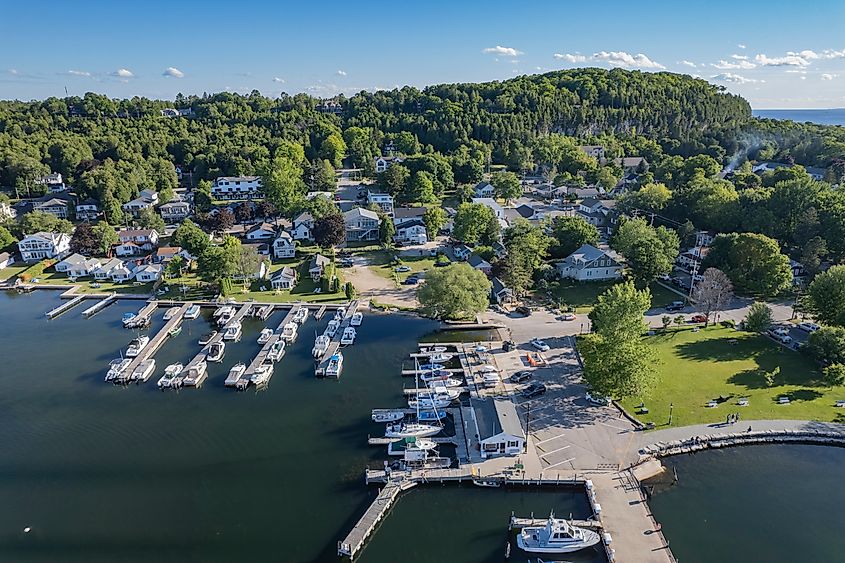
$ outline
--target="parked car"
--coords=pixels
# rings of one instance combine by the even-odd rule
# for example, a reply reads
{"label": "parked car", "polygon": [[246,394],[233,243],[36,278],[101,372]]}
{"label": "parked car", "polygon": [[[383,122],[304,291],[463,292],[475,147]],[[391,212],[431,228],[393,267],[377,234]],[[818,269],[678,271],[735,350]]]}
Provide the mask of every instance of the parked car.
{"label": "parked car", "polygon": [[541,383],[533,382],[523,389],[521,393],[524,398],[532,398],[540,395],[546,392],[546,386]]}
{"label": "parked car", "polygon": [[509,340],[503,342],[503,348],[502,346],[503,351],[508,352],[514,349],[515,349],[516,346],[514,342]]}
{"label": "parked car", "polygon": [[668,274],[662,274],[658,276],[658,278],[659,280],[668,282],[672,281],[672,277]]}
{"label": "parked car", "polygon": [[543,352],[549,351],[550,347],[542,340],[538,338],[530,340],[530,344],[536,349]]}
{"label": "parked car", "polygon": [[419,279],[416,277],[408,277],[407,279],[403,281],[403,285],[415,285],[419,283]]}
{"label": "parked car", "polygon": [[791,343],[793,339],[788,335],[778,335],[777,334],[776,339],[782,343],[787,345]]}
{"label": "parked car", "polygon": [[609,398],[587,391],[585,394],[585,399],[590,403],[597,406],[605,406],[609,404]]}
{"label": "parked car", "polygon": [[520,306],[515,309],[516,312],[525,316],[529,316],[533,313],[532,312],[530,308],[525,306]]}
{"label": "parked car", "polygon": [[515,373],[510,376],[510,381],[513,383],[521,383],[526,381],[531,378],[531,371],[520,371]]}
{"label": "parked car", "polygon": [[405,265],[401,265],[394,268],[394,271],[400,273],[409,272],[413,269],[409,266]]}
{"label": "parked car", "polygon": [[355,264],[354,263],[353,259],[350,257],[345,257],[340,260],[338,264],[341,267],[351,267]]}
{"label": "parked car", "polygon": [[703,314],[699,313],[698,314],[694,314],[690,319],[691,322],[696,323],[703,323],[707,322],[707,316]]}
{"label": "parked car", "polygon": [[811,333],[816,331],[820,329],[820,327],[817,323],[806,321],[808,322],[803,322],[798,325],[800,329]]}
{"label": "parked car", "polygon": [[671,312],[680,311],[684,309],[685,305],[684,301],[674,301],[665,307],[666,312]]}
{"label": "parked car", "polygon": [[576,315],[572,313],[563,313],[559,318],[560,320],[567,321],[572,321],[576,319]]}
{"label": "parked car", "polygon": [[785,327],[779,326],[781,327],[776,327],[769,330],[770,334],[777,337],[783,336],[787,336],[789,333],[789,329]]}

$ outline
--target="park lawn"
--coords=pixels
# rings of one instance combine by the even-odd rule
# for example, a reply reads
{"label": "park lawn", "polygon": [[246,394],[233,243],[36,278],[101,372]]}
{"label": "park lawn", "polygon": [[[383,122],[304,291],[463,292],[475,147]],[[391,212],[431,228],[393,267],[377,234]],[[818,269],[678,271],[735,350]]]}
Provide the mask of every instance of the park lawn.
{"label": "park lawn", "polygon": [[[591,311],[599,295],[603,293],[618,282],[578,282],[574,280],[561,280],[551,286],[550,291],[553,299],[560,299],[562,307],[570,306],[575,308],[575,313],[587,314]],[[652,295],[652,307],[664,307],[673,301],[684,299],[682,296],[656,283],[651,283],[650,288]]]}
{"label": "park lawn", "polygon": [[[820,375],[814,363],[802,353],[784,349],[765,337],[718,325],[695,332],[691,330],[672,331],[648,337],[661,361],[656,368],[658,379],[650,398],[633,397],[622,401],[624,408],[644,423],[651,422],[658,428],[666,427],[671,403],[673,406],[673,426],[724,422],[727,414],[740,413],[741,421],[765,419],[799,419],[829,421],[842,421],[841,410],[834,406],[836,400],[845,399],[845,386],[826,387],[819,383]],[[767,387],[762,373],[774,371],[778,366],[781,370],[771,387]],[[707,402],[722,396],[729,399],[713,408],[706,407]],[[789,396],[792,402],[787,405],[776,404],[777,398],[784,395]],[[638,406],[642,401],[649,410],[648,414],[638,414]],[[750,405],[743,407],[737,405],[738,398],[748,398]]]}

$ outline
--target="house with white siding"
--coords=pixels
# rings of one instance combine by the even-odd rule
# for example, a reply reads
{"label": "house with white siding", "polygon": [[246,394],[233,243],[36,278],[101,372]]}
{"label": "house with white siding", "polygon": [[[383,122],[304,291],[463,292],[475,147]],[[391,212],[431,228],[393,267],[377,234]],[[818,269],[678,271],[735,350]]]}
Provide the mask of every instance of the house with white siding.
{"label": "house with white siding", "polygon": [[52,198],[42,201],[33,204],[33,211],[38,211],[50,214],[62,219],[67,219],[68,215],[69,203],[67,200],[58,198]]}
{"label": "house with white siding", "polygon": [[157,281],[162,277],[164,266],[160,264],[148,264],[140,267],[135,271],[135,279],[140,282],[148,283]]}
{"label": "house with white siding", "polygon": [[251,241],[267,241],[273,239],[276,235],[276,227],[269,223],[263,222],[254,225],[247,230],[245,234],[245,239]]}
{"label": "house with white siding", "polygon": [[477,184],[473,189],[475,198],[492,198],[495,193],[495,187],[488,182],[482,181]]}
{"label": "house with white siding", "polygon": [[288,232],[282,231],[279,235],[273,242],[272,248],[273,250],[273,256],[278,259],[287,258],[294,258],[296,247],[292,236]]}
{"label": "house with white siding", "polygon": [[363,208],[358,207],[344,213],[344,221],[346,228],[346,239],[348,242],[371,241],[377,241],[379,238],[379,233],[380,219],[377,213]]}
{"label": "house with white siding", "polygon": [[396,234],[393,241],[407,244],[426,244],[428,241],[425,224],[420,220],[404,222],[396,226]]}
{"label": "house with white siding", "polygon": [[106,281],[112,278],[112,272],[119,268],[123,267],[123,261],[117,258],[111,258],[102,264],[92,272],[95,279],[99,281]]}
{"label": "house with white siding", "polygon": [[211,189],[211,194],[214,199],[223,200],[236,200],[259,199],[264,197],[262,190],[262,181],[260,176],[234,176],[232,177],[218,177],[214,182]]}
{"label": "house with white siding", "polygon": [[99,215],[99,208],[97,200],[92,198],[88,198],[76,204],[75,209],[76,219],[82,221],[89,221],[96,220]]}
{"label": "house with white siding", "polygon": [[145,189],[140,192],[138,197],[127,203],[122,205],[123,210],[129,213],[134,217],[138,217],[141,211],[145,209],[152,208],[159,203],[159,196],[157,192],[153,190]]}
{"label": "house with white siding", "polygon": [[367,198],[368,205],[377,205],[382,211],[385,214],[389,217],[393,218],[394,214],[394,198],[388,194],[368,191]]}
{"label": "house with white siding", "polygon": [[314,224],[314,217],[308,212],[303,212],[294,219],[291,233],[294,239],[294,240],[309,241],[313,239],[312,231]]}
{"label": "house with white siding", "polygon": [[179,222],[190,216],[191,208],[189,203],[185,201],[172,201],[162,205],[158,209],[159,213],[166,222]]}
{"label": "house with white siding", "polygon": [[24,237],[18,244],[18,248],[24,262],[32,262],[47,259],[60,259],[69,254],[70,242],[70,236],[63,233],[56,233],[40,232]]}
{"label": "house with white siding", "polygon": [[297,278],[296,269],[286,266],[285,266],[274,273],[271,277],[271,285],[274,290],[290,290],[294,288],[296,284]]}
{"label": "house with white siding", "polygon": [[65,273],[71,278],[86,277],[92,275],[102,264],[100,259],[94,258],[87,258],[79,253],[75,253],[68,256],[54,266],[56,272]]}

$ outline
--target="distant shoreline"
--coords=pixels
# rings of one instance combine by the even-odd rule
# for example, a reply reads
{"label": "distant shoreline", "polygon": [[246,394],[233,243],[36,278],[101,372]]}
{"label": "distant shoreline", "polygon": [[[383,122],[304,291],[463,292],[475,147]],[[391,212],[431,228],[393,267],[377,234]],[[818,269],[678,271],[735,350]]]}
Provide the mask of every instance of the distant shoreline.
{"label": "distant shoreline", "polygon": [[751,114],[755,117],[785,120],[790,120],[798,122],[811,122],[820,125],[832,125],[845,126],[845,108],[832,108],[828,109],[753,109]]}

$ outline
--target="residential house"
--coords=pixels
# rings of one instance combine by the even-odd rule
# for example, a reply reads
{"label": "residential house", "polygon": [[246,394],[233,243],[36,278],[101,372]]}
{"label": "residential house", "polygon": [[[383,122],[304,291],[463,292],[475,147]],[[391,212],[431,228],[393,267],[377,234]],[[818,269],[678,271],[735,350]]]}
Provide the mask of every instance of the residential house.
{"label": "residential house", "polygon": [[290,290],[294,288],[296,284],[297,278],[296,270],[293,268],[285,265],[284,267],[275,272],[271,277],[271,285],[274,290]]}
{"label": "residential house", "polygon": [[615,159],[614,163],[622,168],[624,174],[634,173],[638,173],[642,170],[647,170],[649,165],[648,161],[643,157],[636,156],[638,157],[624,157]]}
{"label": "residential house", "polygon": [[161,247],[156,250],[152,258],[153,263],[160,264],[165,264],[177,256],[180,257],[189,263],[193,260],[193,258],[188,251],[179,246],[171,246],[167,247]]}
{"label": "residential house", "polygon": [[123,210],[129,213],[134,217],[138,217],[141,211],[145,209],[150,209],[159,203],[159,194],[153,190],[145,189],[140,192],[138,197],[129,202],[122,205]]}
{"label": "residential house", "polygon": [[[783,168],[791,168],[796,165],[769,161],[762,161],[752,167],[752,172],[759,174],[762,174],[768,172],[773,172],[778,169]],[[804,169],[814,180],[822,180],[826,173],[826,169],[817,167],[805,166]]]}
{"label": "residential house", "polygon": [[601,163],[605,160],[605,147],[598,145],[585,145],[578,148],[587,155],[596,159]]}
{"label": "residential house", "polygon": [[501,304],[514,302],[515,298],[512,290],[506,286],[497,276],[492,279],[491,298],[496,304]]}
{"label": "residential house", "polygon": [[793,280],[793,284],[800,284],[802,280],[803,280],[807,273],[803,265],[800,263],[792,259],[789,260]]}
{"label": "residential house", "polygon": [[59,193],[68,190],[69,188],[63,181],[62,173],[52,173],[35,180],[35,183],[41,185],[46,185],[49,193]]}
{"label": "residential house", "polygon": [[600,229],[607,230],[616,222],[616,214],[613,209],[615,206],[615,201],[611,200],[600,200],[593,198],[588,198],[581,201],[575,211],[576,215]]}
{"label": "residential house", "polygon": [[112,278],[112,272],[117,269],[123,267],[123,262],[117,258],[111,258],[102,264],[92,272],[94,277],[97,281],[106,281]]}
{"label": "residential house", "polygon": [[51,214],[61,219],[67,219],[68,217],[69,202],[65,199],[57,198],[50,198],[43,201],[35,202],[33,204],[32,210]]}
{"label": "residential house", "polygon": [[69,254],[70,242],[70,235],[59,233],[40,232],[24,237],[18,244],[18,248],[24,262],[31,262],[46,259],[60,259]]}
{"label": "residential house", "polygon": [[380,156],[374,160],[374,168],[376,173],[381,173],[387,170],[391,165],[395,163],[399,163],[403,162],[403,158],[396,156]]}
{"label": "residential house", "polygon": [[260,176],[236,176],[234,177],[218,177],[214,182],[211,189],[211,194],[214,199],[223,200],[233,200],[256,199],[263,198],[262,183]]}
{"label": "residential house", "polygon": [[119,266],[112,269],[109,274],[113,282],[120,283],[131,281],[135,276],[136,267],[134,263],[128,261],[123,263]]}
{"label": "residential house", "polygon": [[368,205],[376,204],[388,217],[394,218],[394,198],[388,194],[369,191],[367,193],[367,199]]}
{"label": "residential house", "polygon": [[77,203],[75,207],[75,211],[76,219],[82,221],[89,221],[96,220],[99,215],[98,201],[92,198],[89,198]]}
{"label": "residential house", "polygon": [[472,249],[465,245],[462,244],[455,247],[453,251],[455,257],[459,260],[466,260],[472,252]]}
{"label": "residential house", "polygon": [[504,259],[507,255],[507,249],[504,244],[500,241],[493,242],[492,248],[495,254],[498,259]]}
{"label": "residential house", "polygon": [[294,240],[309,241],[313,239],[312,231],[314,224],[314,217],[308,212],[303,212],[296,217],[293,221],[292,235]]}
{"label": "residential house", "polygon": [[269,257],[271,254],[271,243],[261,242],[263,243],[243,243],[241,247],[246,247],[254,249],[257,254],[261,256],[265,256]]}
{"label": "residential house", "polygon": [[475,186],[473,190],[475,198],[492,198],[495,193],[495,188],[491,183],[482,181]]}
{"label": "residential house", "polygon": [[679,254],[676,260],[676,264],[682,269],[689,272],[701,272],[701,263],[706,257],[710,249],[706,246],[695,246],[684,251]]}
{"label": "residential house", "polygon": [[696,232],[696,246],[707,247],[711,245],[717,234],[713,231],[700,230]]}
{"label": "residential house", "polygon": [[520,218],[532,221],[536,221],[543,218],[543,213],[535,209],[530,204],[522,204],[514,208],[507,208],[504,210],[506,218],[509,224],[512,224]]}
{"label": "residential house", "polygon": [[79,253],[75,253],[70,255],[55,265],[55,271],[61,273],[65,273],[72,278],[84,277],[92,275],[102,264],[101,260],[94,258],[87,258]]}
{"label": "residential house", "polygon": [[295,242],[289,232],[282,231],[274,241],[272,246],[273,250],[273,256],[278,259],[290,258],[294,258],[296,249]]}
{"label": "residential house", "polygon": [[0,255],[0,270],[1,270],[13,264],[15,261],[14,257],[8,252],[2,252]]}
{"label": "residential house", "polygon": [[135,279],[140,282],[146,283],[158,281],[162,276],[164,268],[162,264],[147,264],[138,268],[135,272]]}
{"label": "residential house", "polygon": [[276,229],[274,225],[266,222],[262,222],[254,225],[247,230],[245,235],[245,239],[251,241],[267,241],[273,239],[276,235]]}
{"label": "residential house", "polygon": [[330,259],[320,254],[316,254],[309,262],[309,274],[313,281],[318,282],[323,274],[325,267],[331,262]]}
{"label": "residential house", "polygon": [[118,237],[120,242],[115,248],[115,254],[119,256],[132,256],[141,255],[153,250],[158,245],[159,236],[156,230],[152,229],[125,229],[118,232]]}
{"label": "residential house", "polygon": [[623,267],[620,259],[611,251],[604,251],[586,243],[563,260],[556,264],[560,277],[574,279],[580,281],[593,281],[621,279]]}
{"label": "residential house", "polygon": [[346,228],[346,239],[348,242],[371,241],[377,241],[379,238],[379,231],[380,219],[377,213],[363,208],[358,207],[344,213],[344,220]]}
{"label": "residential house", "polygon": [[159,213],[166,222],[180,222],[189,216],[191,212],[191,207],[189,203],[185,201],[172,201],[162,205],[158,209]]}
{"label": "residential house", "polygon": [[496,398],[473,401],[472,405],[475,417],[476,433],[479,438],[481,458],[486,459],[501,456],[514,456],[523,454],[526,437],[514,404],[509,398]]}
{"label": "residential house", "polygon": [[[261,259],[253,271],[252,271],[246,275],[247,278],[253,280],[266,279],[269,272],[269,263],[268,259]],[[232,280],[243,282],[245,277],[239,272],[232,275]]]}
{"label": "residential house", "polygon": [[394,241],[407,244],[426,244],[428,241],[425,223],[421,220],[414,220],[412,221],[406,221],[396,226],[396,234],[394,237]]}
{"label": "residential house", "polygon": [[473,198],[472,203],[476,204],[480,204],[492,209],[497,219],[501,222],[505,220],[505,211],[494,199],[490,198],[482,197],[484,198]]}
{"label": "residential house", "polygon": [[178,109],[174,108],[167,108],[160,110],[161,117],[189,117],[193,115],[193,109],[191,108]]}
{"label": "residential house", "polygon": [[466,262],[472,267],[477,270],[482,271],[486,275],[490,275],[492,272],[492,265],[477,254],[473,253],[468,256]]}
{"label": "residential house", "polygon": [[427,209],[426,207],[399,207],[394,209],[393,219],[394,225],[398,227],[401,223],[409,221],[422,220],[423,217]]}
{"label": "residential house", "polygon": [[13,219],[17,216],[17,211],[6,202],[0,202],[0,222]]}

